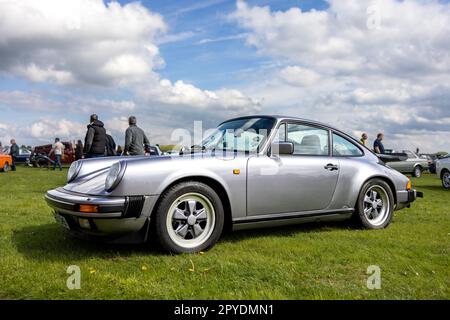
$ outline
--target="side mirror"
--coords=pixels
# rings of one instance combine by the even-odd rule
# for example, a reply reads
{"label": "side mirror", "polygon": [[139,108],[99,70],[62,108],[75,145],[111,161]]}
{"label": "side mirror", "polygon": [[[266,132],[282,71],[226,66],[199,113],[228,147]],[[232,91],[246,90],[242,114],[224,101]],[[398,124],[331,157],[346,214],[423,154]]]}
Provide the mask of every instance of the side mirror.
{"label": "side mirror", "polygon": [[271,153],[277,155],[292,155],[294,152],[294,144],[291,142],[278,142],[276,143],[272,143],[271,146]]}

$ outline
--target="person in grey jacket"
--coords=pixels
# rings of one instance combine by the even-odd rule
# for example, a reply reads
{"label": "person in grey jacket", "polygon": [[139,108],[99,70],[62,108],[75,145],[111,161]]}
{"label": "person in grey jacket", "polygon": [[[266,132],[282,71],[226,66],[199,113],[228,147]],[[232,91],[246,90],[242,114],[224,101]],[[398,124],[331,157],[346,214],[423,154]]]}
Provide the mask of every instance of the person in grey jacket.
{"label": "person in grey jacket", "polygon": [[136,117],[130,115],[129,120],[129,128],[127,128],[125,136],[125,145],[123,153],[125,155],[130,155],[134,156],[139,155],[145,155],[145,152],[149,152],[150,144],[148,139],[143,130],[137,126],[137,122]]}

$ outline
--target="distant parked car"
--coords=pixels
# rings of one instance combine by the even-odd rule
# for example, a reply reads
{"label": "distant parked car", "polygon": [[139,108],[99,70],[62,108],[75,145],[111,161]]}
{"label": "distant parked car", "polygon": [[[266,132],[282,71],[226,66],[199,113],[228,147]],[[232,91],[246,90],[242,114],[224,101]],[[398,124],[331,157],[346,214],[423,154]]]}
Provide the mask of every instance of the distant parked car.
{"label": "distant parked car", "polygon": [[438,177],[442,180],[442,184],[445,189],[450,189],[450,157],[446,157],[441,159],[436,162],[436,170]]}
{"label": "distant parked car", "polygon": [[30,165],[36,168],[50,168],[50,166],[54,164],[54,160],[53,162],[46,154],[38,154],[33,152],[30,158]]}
{"label": "distant parked car", "polygon": [[10,165],[11,167],[12,160],[11,156],[6,154],[0,154],[0,171],[6,172],[9,171]]}
{"label": "distant parked car", "polygon": [[[29,160],[31,155],[31,152],[27,149],[23,147],[20,147],[19,150],[19,157],[18,155],[15,159],[15,164],[20,163],[29,164]],[[10,147],[8,146],[3,149],[3,153],[5,154],[9,154],[10,152]]]}
{"label": "distant parked car", "polygon": [[[405,161],[391,162],[388,163],[388,166],[402,173],[407,174],[413,174],[411,175],[419,179],[422,175],[423,171],[430,169],[429,168],[429,164],[427,159],[420,158],[417,154],[411,151],[405,150],[400,153],[405,154],[407,158]],[[398,152],[393,151],[392,154],[398,154]]]}
{"label": "distant parked car", "polygon": [[438,156],[435,154],[420,154],[420,157],[424,159],[427,159],[429,165],[429,169],[428,169],[430,173],[435,174],[436,174],[436,161],[438,160]]}
{"label": "distant parked car", "polygon": [[[65,164],[70,164],[75,161],[75,150],[71,142],[62,142],[65,147],[64,151],[64,155],[62,159],[62,163]],[[49,154],[52,149],[52,144],[46,144],[48,145],[36,146],[34,149],[34,153],[43,155],[41,154],[49,155]],[[50,157],[51,161],[55,161],[55,156],[53,153]]]}

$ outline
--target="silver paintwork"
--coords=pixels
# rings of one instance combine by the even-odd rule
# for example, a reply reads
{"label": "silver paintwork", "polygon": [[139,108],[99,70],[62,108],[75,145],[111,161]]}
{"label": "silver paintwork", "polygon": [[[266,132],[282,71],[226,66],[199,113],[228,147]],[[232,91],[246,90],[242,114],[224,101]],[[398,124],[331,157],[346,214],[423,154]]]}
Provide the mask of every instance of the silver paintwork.
{"label": "silver paintwork", "polygon": [[[228,201],[230,209],[228,213],[236,229],[287,224],[304,221],[337,220],[349,217],[354,210],[362,186],[371,178],[380,178],[392,185],[395,201],[394,205],[398,211],[409,204],[407,187],[408,179],[404,175],[381,163],[378,157],[368,149],[359,145],[357,141],[338,130],[318,122],[288,117],[274,116],[275,122],[274,129],[287,122],[299,123],[313,125],[334,132],[351,141],[360,148],[364,155],[360,157],[307,156],[270,154],[271,141],[275,135],[275,129],[257,154],[231,153],[201,153],[153,157],[117,157],[81,160],[82,165],[78,178],[64,186],[65,199],[70,202],[81,203],[91,199],[103,199],[100,201],[116,201],[131,196],[145,196],[146,201],[140,217],[129,219],[115,219],[112,223],[116,232],[123,220],[134,221],[135,232],[140,229],[150,218],[158,198],[168,187],[179,181],[189,179],[201,179],[207,183],[213,181],[222,188],[226,195],[222,195],[222,201]],[[117,161],[126,161],[127,167],[120,184],[111,192],[105,191],[105,180],[109,167]],[[112,227],[105,224],[99,227],[99,232],[108,233]],[[233,169],[239,169],[241,174],[234,174]],[[329,170],[331,165],[338,170]]]}
{"label": "silver paintwork", "polygon": [[442,181],[443,187],[449,189],[450,187],[450,157],[446,157],[446,158],[441,159],[436,162],[436,171],[437,175]]}

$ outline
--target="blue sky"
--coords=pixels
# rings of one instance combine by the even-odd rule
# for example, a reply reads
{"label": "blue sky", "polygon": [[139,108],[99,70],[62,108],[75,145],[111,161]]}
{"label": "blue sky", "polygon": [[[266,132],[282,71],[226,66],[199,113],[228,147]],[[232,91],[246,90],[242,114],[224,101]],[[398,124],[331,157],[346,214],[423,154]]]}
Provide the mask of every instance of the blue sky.
{"label": "blue sky", "polygon": [[356,136],[367,131],[372,138],[380,131],[386,132],[388,146],[394,148],[420,148],[427,151],[450,150],[450,75],[450,49],[447,42],[450,29],[450,9],[447,1],[351,0],[347,1],[275,0],[237,0],[122,1],[118,3],[95,0],[42,1],[22,0],[20,8],[17,3],[0,0],[0,138],[5,145],[12,136],[25,144],[41,144],[57,135],[66,140],[83,138],[87,119],[92,112],[98,113],[120,145],[128,116],[134,114],[155,143],[169,143],[173,129],[182,128],[192,130],[194,121],[203,121],[207,129],[228,118],[244,114],[275,113],[315,119],[332,124]]}

